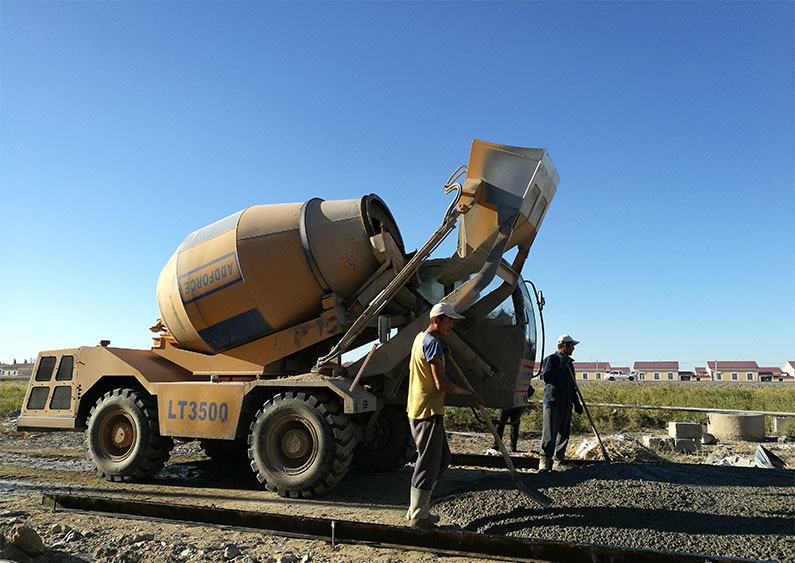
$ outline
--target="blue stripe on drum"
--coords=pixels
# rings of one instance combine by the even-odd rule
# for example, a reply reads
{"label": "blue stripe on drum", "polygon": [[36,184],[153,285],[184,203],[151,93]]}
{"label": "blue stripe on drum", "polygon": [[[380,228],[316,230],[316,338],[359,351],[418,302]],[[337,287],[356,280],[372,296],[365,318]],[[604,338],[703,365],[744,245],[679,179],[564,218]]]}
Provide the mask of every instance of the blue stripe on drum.
{"label": "blue stripe on drum", "polygon": [[237,259],[236,253],[232,252],[202,265],[184,274],[178,275],[178,286],[182,302],[186,305],[221,290],[242,280]]}
{"label": "blue stripe on drum", "polygon": [[202,340],[215,352],[222,351],[238,345],[271,332],[272,328],[262,316],[257,309],[252,309],[198,331],[198,333]]}

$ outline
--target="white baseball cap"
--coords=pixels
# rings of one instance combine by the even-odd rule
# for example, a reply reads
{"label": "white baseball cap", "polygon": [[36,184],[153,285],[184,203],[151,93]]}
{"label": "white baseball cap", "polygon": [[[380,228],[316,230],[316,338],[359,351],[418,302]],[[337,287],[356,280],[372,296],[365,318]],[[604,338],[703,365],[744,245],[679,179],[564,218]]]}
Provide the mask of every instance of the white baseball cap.
{"label": "white baseball cap", "polygon": [[569,334],[565,334],[560,336],[559,337],[557,341],[558,345],[565,343],[572,343],[576,345],[579,344],[579,341],[574,340]]}
{"label": "white baseball cap", "polygon": [[462,315],[458,314],[450,304],[445,302],[440,302],[433,306],[430,312],[430,318],[432,319],[435,317],[443,315],[453,319],[462,319],[466,318]]}

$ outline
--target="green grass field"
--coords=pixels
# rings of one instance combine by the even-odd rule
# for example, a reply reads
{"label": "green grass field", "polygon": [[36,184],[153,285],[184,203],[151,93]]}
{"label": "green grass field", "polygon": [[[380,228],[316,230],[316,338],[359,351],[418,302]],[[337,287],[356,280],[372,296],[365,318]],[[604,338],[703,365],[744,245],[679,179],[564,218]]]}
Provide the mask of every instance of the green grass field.
{"label": "green grass field", "polygon": [[4,415],[20,408],[26,391],[27,382],[21,381],[4,381],[0,383],[0,415]]}

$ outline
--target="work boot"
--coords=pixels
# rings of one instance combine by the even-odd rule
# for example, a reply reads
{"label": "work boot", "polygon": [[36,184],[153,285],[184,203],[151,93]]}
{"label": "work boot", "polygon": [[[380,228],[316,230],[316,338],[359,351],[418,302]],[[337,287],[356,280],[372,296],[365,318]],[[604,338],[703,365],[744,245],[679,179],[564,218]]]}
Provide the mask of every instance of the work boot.
{"label": "work boot", "polygon": [[542,460],[542,464],[539,469],[539,473],[551,472],[553,469],[553,459],[549,457],[543,457]]}
{"label": "work boot", "polygon": [[411,526],[427,528],[435,526],[429,513],[431,494],[432,491],[428,491],[411,487],[410,498],[410,506],[405,517]]}

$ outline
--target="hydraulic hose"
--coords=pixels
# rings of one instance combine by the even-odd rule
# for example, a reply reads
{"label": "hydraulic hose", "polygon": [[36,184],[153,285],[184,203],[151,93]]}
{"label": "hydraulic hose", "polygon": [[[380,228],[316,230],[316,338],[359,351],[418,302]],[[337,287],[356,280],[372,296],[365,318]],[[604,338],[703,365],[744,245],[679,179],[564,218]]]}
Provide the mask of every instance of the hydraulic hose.
{"label": "hydraulic hose", "polygon": [[537,365],[539,365],[536,377],[540,378],[541,374],[541,365],[544,359],[545,337],[545,327],[543,317],[543,308],[545,304],[545,301],[542,294],[538,292],[533,282],[529,280],[525,280],[525,283],[532,286],[539,312],[539,316],[541,327],[541,362]]}

